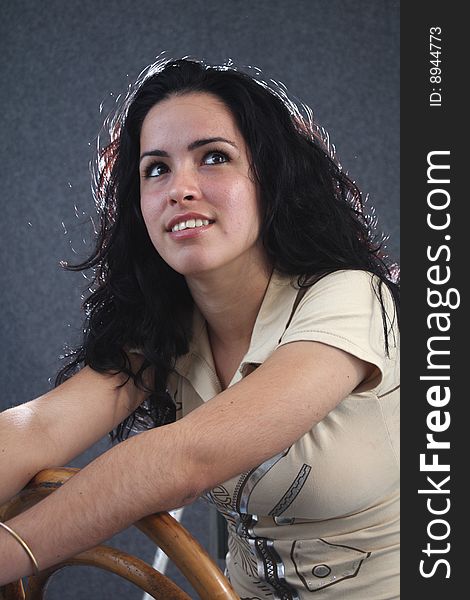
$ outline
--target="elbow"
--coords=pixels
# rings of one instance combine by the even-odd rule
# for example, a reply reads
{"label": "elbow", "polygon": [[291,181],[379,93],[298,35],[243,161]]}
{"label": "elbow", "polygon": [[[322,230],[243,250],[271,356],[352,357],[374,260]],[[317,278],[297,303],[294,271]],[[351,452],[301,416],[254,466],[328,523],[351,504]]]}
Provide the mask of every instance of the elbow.
{"label": "elbow", "polygon": [[211,437],[206,435],[199,429],[194,429],[186,419],[182,419],[163,428],[172,442],[173,454],[178,459],[174,461],[175,473],[175,478],[180,480],[179,486],[180,496],[182,502],[181,506],[189,504],[206,493],[220,483],[227,480],[232,474],[224,457],[223,453],[218,453],[206,440]]}
{"label": "elbow", "polygon": [[153,450],[146,457],[152,457],[148,472],[152,474],[147,479],[147,497],[151,505],[151,512],[156,512],[178,508],[191,504],[207,491],[209,484],[210,468],[199,459],[199,454],[195,448],[191,436],[187,436],[177,422],[150,431],[135,437],[143,441],[146,436],[151,437],[154,442]]}
{"label": "elbow", "polygon": [[182,499],[183,503],[181,506],[190,504],[205,494],[216,485],[213,461],[209,462],[202,460],[197,452],[191,452],[186,455],[185,465],[183,470],[184,474],[184,491]]}
{"label": "elbow", "polygon": [[182,494],[182,497],[178,507],[180,508],[192,504],[196,500],[203,494],[203,490],[193,487],[189,487],[191,488],[186,489],[185,493]]}
{"label": "elbow", "polygon": [[193,457],[188,459],[185,462],[184,475],[184,483],[182,487],[181,501],[183,506],[190,504],[206,493],[208,489],[212,488],[212,483],[209,469]]}

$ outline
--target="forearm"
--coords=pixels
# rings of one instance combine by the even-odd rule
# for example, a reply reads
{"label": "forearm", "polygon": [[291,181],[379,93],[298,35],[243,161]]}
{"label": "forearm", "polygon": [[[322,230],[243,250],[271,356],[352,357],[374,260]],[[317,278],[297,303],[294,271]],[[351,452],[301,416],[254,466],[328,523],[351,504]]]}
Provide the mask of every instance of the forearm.
{"label": "forearm", "polygon": [[26,484],[41,468],[38,463],[39,449],[35,447],[35,430],[29,410],[22,407],[17,407],[0,413],[0,506],[9,500],[26,485]]}
{"label": "forearm", "polygon": [[[35,555],[41,569],[46,568],[95,545],[105,540],[148,514],[181,506],[194,500],[201,491],[194,483],[194,466],[190,465],[190,457],[184,455],[185,444],[176,440],[171,425],[140,434],[120,444],[99,457],[40,503],[6,523],[26,540]],[[32,565],[21,546],[7,532],[0,530],[0,586],[32,572]]]}

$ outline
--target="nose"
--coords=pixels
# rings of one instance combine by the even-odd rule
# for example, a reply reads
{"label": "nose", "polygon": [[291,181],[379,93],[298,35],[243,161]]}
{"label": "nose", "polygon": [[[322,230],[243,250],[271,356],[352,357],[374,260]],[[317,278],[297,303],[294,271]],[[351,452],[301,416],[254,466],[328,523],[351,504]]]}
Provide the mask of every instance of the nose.
{"label": "nose", "polygon": [[199,199],[201,195],[201,192],[196,174],[192,168],[185,168],[173,172],[170,186],[168,192],[168,202],[172,205],[174,205],[184,201],[190,201]]}

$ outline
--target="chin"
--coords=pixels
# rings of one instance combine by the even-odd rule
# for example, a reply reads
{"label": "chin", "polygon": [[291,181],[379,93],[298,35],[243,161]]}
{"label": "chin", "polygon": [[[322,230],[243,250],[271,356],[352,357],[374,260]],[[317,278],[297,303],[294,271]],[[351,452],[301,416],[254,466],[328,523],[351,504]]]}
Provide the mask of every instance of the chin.
{"label": "chin", "polygon": [[196,261],[189,261],[184,264],[178,263],[180,264],[169,265],[176,271],[184,277],[191,277],[204,276],[213,273],[222,273],[224,269],[231,262],[215,261],[203,261],[200,260]]}
{"label": "chin", "polygon": [[174,269],[176,272],[185,277],[192,276],[196,276],[210,271],[217,267],[215,267],[212,265],[205,265],[200,262],[195,263],[191,261],[191,263],[181,264],[174,264],[168,263],[170,267]]}

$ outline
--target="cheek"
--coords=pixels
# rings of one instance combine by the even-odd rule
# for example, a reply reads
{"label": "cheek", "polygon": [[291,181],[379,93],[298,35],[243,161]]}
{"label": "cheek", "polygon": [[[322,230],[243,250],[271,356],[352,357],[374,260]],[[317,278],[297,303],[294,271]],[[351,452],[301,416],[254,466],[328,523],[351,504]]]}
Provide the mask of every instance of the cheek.
{"label": "cheek", "polygon": [[222,188],[219,188],[219,194],[214,196],[218,200],[218,204],[234,223],[244,223],[257,221],[260,213],[257,190],[254,184],[247,178],[242,178],[228,184]]}
{"label": "cheek", "polygon": [[157,250],[161,245],[162,236],[164,232],[161,229],[161,218],[157,211],[157,204],[146,199],[145,196],[141,196],[140,205],[140,209],[144,225],[151,240],[153,245]]}
{"label": "cheek", "polygon": [[158,208],[160,203],[156,202],[154,195],[144,193],[141,194],[140,201],[140,207],[141,211],[144,221],[147,226],[155,225],[155,221],[159,216]]}
{"label": "cheek", "polygon": [[245,228],[250,236],[257,235],[259,231],[261,222],[260,215],[260,204],[256,186],[248,179],[240,191],[239,200],[235,208],[237,221],[240,225]]}
{"label": "cheek", "polygon": [[150,233],[150,229],[149,227],[150,221],[150,217],[147,203],[144,202],[141,197],[140,206],[140,208],[144,224],[148,232]]}

